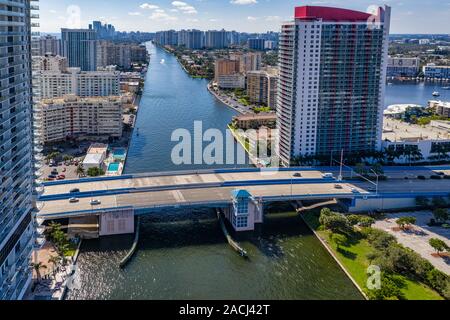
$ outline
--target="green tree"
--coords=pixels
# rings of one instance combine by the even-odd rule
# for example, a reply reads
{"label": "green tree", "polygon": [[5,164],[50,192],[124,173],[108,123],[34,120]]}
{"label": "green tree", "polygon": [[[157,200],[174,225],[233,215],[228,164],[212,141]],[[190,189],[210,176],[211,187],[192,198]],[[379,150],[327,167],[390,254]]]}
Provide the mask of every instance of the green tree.
{"label": "green tree", "polygon": [[47,269],[47,266],[42,263],[43,262],[39,262],[37,263],[31,263],[32,270],[33,269],[36,273],[37,279],[37,283],[40,283],[42,279],[41,272],[42,269]]}
{"label": "green tree", "polygon": [[366,217],[362,217],[359,223],[359,226],[364,228],[368,228],[372,226],[376,222],[374,218],[368,217],[364,216]]}
{"label": "green tree", "polygon": [[433,207],[440,208],[445,208],[447,205],[447,203],[444,198],[440,197],[434,197],[432,201],[433,205]]}
{"label": "green tree", "polygon": [[384,170],[382,165],[379,163],[375,163],[377,164],[372,165],[371,170],[374,172],[378,175],[382,175],[384,174]]}
{"label": "green tree", "polygon": [[429,240],[429,242],[430,246],[439,254],[440,254],[445,251],[449,251],[450,249],[450,248],[443,240],[435,238],[433,238]]}
{"label": "green tree", "polygon": [[380,251],[384,250],[392,244],[396,242],[396,238],[390,234],[384,231],[376,229],[371,229],[370,232],[367,237],[368,242],[376,249]]}
{"label": "green tree", "polygon": [[449,213],[447,209],[440,208],[433,210],[433,215],[436,220],[442,223],[445,223],[449,218]]}
{"label": "green tree", "polygon": [[61,261],[61,258],[58,256],[51,256],[48,261],[48,263],[52,264],[53,266],[52,270],[53,274],[54,275],[55,275],[55,271],[59,265]]}
{"label": "green tree", "polygon": [[91,177],[96,177],[101,176],[105,174],[104,170],[101,170],[103,169],[96,167],[92,167],[94,168],[89,168],[87,172],[87,175]]}
{"label": "green tree", "polygon": [[348,239],[346,236],[342,234],[332,233],[330,236],[332,242],[336,244],[337,249],[339,250],[341,246],[345,246],[347,244],[348,240]]}
{"label": "green tree", "polygon": [[325,229],[332,231],[333,233],[346,234],[350,234],[353,230],[353,228],[348,220],[345,216],[340,214],[336,214],[329,217],[325,220],[325,224],[324,225]]}
{"label": "green tree", "polygon": [[85,174],[85,170],[84,169],[83,164],[80,164],[77,168],[76,172],[79,177],[83,176]]}
{"label": "green tree", "polygon": [[416,223],[416,218],[412,217],[402,217],[398,219],[397,218],[396,222],[399,227],[403,230],[412,225]]}
{"label": "green tree", "polygon": [[419,196],[420,197],[416,197],[416,205],[420,207],[428,207],[429,205],[429,199],[425,197]]}
{"label": "green tree", "polygon": [[381,276],[381,285],[379,289],[367,290],[367,293],[370,300],[404,300],[405,298],[401,290],[401,288],[405,286],[404,280],[401,277],[389,274],[383,273]]}

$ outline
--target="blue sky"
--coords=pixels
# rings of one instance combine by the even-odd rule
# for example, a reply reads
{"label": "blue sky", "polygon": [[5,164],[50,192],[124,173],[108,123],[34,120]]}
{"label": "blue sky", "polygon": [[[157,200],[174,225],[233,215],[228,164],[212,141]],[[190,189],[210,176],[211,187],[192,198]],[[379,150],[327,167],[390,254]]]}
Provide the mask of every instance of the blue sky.
{"label": "blue sky", "polygon": [[143,31],[155,31],[169,29],[194,28],[205,29],[221,29],[254,32],[261,32],[269,30],[278,31],[281,22],[292,19],[295,6],[308,5],[335,6],[364,11],[371,5],[389,5],[393,8],[392,27],[392,33],[450,33],[450,0],[317,0],[313,1],[271,0],[186,0],[180,1],[164,0],[40,0],[41,13],[41,32],[58,32],[61,27],[74,27],[78,25],[85,27],[93,20],[100,20],[111,23],[120,31],[138,30]]}

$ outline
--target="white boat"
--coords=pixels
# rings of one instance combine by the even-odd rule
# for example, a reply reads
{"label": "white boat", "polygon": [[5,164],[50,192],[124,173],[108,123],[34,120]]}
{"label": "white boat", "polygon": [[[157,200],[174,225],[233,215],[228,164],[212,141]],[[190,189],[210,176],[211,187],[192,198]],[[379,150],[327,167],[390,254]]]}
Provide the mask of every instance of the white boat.
{"label": "white boat", "polygon": [[440,95],[440,93],[436,91],[431,94],[435,97],[439,97]]}

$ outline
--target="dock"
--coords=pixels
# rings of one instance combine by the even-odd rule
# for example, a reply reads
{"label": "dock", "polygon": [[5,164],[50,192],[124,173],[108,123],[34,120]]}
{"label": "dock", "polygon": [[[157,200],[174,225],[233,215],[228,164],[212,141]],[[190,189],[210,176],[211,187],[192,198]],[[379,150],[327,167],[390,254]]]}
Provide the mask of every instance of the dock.
{"label": "dock", "polygon": [[135,236],[132,247],[125,257],[121,260],[120,264],[120,268],[123,269],[125,268],[128,263],[129,263],[136,252],[137,250],[139,240],[140,226],[140,217],[137,217],[136,220]]}
{"label": "dock", "polygon": [[219,209],[217,209],[217,216],[222,230],[230,246],[244,258],[248,258],[248,255],[245,249],[242,248],[231,236],[226,228],[222,215]]}

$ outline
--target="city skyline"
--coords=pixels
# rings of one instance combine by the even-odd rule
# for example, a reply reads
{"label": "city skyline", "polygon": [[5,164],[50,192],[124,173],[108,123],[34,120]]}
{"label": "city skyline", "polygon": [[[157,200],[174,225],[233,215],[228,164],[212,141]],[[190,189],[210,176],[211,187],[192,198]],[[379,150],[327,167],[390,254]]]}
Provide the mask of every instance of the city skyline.
{"label": "city skyline", "polygon": [[[136,31],[155,32],[160,30],[171,29],[196,28],[205,30],[210,29],[222,29],[251,32],[279,31],[282,21],[291,20],[293,7],[300,5],[311,5],[340,7],[345,6],[351,9],[365,11],[372,5],[386,4],[392,7],[392,25],[391,34],[405,34],[422,33],[427,34],[446,33],[447,19],[450,12],[450,3],[445,3],[435,0],[425,2],[417,0],[411,0],[406,3],[401,0],[383,0],[378,3],[370,0],[361,0],[350,5],[342,0],[316,1],[279,1],[275,7],[273,0],[228,0],[206,1],[197,0],[183,1],[159,0],[150,1],[140,0],[129,0],[127,7],[123,9],[123,1],[107,1],[108,6],[104,0],[94,2],[85,0],[77,1],[77,7],[71,7],[73,3],[67,0],[62,0],[57,3],[41,1],[41,31],[50,33],[59,32],[62,27],[81,27],[86,28],[94,19],[113,24],[118,31]],[[80,18],[73,19],[73,14],[78,15],[78,7]],[[428,23],[432,16],[433,24]]]}

